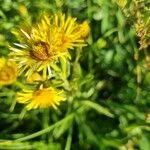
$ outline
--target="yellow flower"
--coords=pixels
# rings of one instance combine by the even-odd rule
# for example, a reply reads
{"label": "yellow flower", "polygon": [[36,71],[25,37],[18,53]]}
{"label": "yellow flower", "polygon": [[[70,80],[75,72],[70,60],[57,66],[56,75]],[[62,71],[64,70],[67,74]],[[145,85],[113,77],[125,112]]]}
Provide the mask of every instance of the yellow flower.
{"label": "yellow flower", "polygon": [[7,60],[3,57],[1,58],[0,59],[0,86],[7,85],[11,84],[16,81],[17,75],[17,69],[16,69],[17,67],[15,63],[11,61]]}
{"label": "yellow flower", "polygon": [[72,49],[75,47],[80,47],[85,46],[84,40],[81,35],[80,25],[76,22],[76,18],[69,17],[67,18],[62,14],[58,14],[50,16],[44,14],[40,22],[34,25],[21,28],[15,31],[14,30],[14,34],[20,37],[20,43],[14,43],[15,47],[12,47],[9,49],[13,51],[9,54],[16,63],[17,61],[20,72],[20,74],[25,71],[25,76],[29,77],[32,74],[36,71],[40,72],[41,71],[44,79],[47,79],[47,73],[50,77],[51,73],[51,64],[58,62],[58,58],[64,58],[62,59],[70,58],[70,53],[69,55],[68,49]]}
{"label": "yellow flower", "polygon": [[61,97],[62,91],[57,91],[53,88],[51,87],[47,88],[43,88],[42,84],[39,89],[34,91],[32,90],[23,90],[23,92],[18,92],[17,95],[17,102],[25,104],[27,104],[26,107],[28,110],[40,108],[54,107],[52,108],[57,109],[57,106],[55,106],[60,104],[60,101],[64,101],[65,99],[62,95]]}
{"label": "yellow flower", "polygon": [[81,34],[80,34],[82,38],[86,38],[89,34],[90,32],[90,27],[87,21],[84,21],[80,26],[80,30]]}

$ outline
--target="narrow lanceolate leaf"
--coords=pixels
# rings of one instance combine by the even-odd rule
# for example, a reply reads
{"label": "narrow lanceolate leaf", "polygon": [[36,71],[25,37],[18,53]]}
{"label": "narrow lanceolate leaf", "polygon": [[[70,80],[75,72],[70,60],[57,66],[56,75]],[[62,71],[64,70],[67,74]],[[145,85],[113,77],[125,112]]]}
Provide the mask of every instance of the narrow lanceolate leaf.
{"label": "narrow lanceolate leaf", "polygon": [[94,109],[94,111],[95,109],[98,113],[103,114],[109,117],[114,117],[114,115],[106,108],[94,102],[87,100],[81,102],[82,104]]}

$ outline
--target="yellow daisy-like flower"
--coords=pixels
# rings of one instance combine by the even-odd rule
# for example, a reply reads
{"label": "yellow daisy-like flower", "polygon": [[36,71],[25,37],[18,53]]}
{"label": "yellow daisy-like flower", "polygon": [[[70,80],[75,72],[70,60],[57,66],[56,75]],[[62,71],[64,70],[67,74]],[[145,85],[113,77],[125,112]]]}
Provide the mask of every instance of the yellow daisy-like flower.
{"label": "yellow daisy-like flower", "polygon": [[26,71],[25,76],[29,77],[33,72],[38,71],[42,71],[42,75],[44,79],[47,79],[47,73],[50,77],[51,73],[51,64],[56,63],[59,57],[65,59],[70,57],[70,55],[68,51],[68,49],[72,49],[75,47],[81,47],[85,46],[84,40],[81,35],[81,30],[80,24],[77,23],[75,18],[70,17],[66,18],[65,15],[61,14],[60,14],[49,16],[44,14],[40,22],[35,24],[35,25],[22,28],[19,29],[13,32],[18,36],[22,38],[21,39],[20,43],[15,43],[13,44],[17,47],[12,47],[9,49],[13,51],[9,54],[16,63],[17,61],[20,72],[20,74],[25,71]]}
{"label": "yellow daisy-like flower", "polygon": [[15,63],[15,62],[10,61],[6,59],[3,57],[1,58],[0,59],[0,86],[7,85],[11,84],[16,81],[17,75],[17,67]]}
{"label": "yellow daisy-like flower", "polygon": [[64,101],[65,99],[65,97],[61,96],[62,92],[63,91],[59,91],[59,92],[55,90],[55,89],[51,87],[47,88],[43,88],[43,86],[39,86],[41,87],[39,89],[34,91],[32,90],[23,90],[23,92],[18,92],[17,95],[17,102],[25,104],[27,104],[26,107],[28,110],[40,108],[54,107],[52,108],[57,109],[57,105],[61,104],[60,103],[60,101]]}

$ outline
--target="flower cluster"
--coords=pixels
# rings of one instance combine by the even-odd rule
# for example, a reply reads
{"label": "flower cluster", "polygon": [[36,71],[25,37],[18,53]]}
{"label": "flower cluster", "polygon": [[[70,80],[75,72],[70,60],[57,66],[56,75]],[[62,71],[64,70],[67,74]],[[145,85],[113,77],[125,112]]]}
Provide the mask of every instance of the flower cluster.
{"label": "flower cluster", "polygon": [[139,39],[139,49],[142,50],[147,49],[150,44],[150,38],[149,40],[150,34],[150,21],[149,17],[150,11],[150,2],[149,2],[145,0],[134,0],[130,2],[127,2],[127,0],[122,0],[116,1],[118,0],[112,0],[117,3],[117,4],[122,10],[125,16],[132,22],[135,29],[135,31]]}
{"label": "flower cluster", "polygon": [[27,81],[31,83],[35,81],[39,81],[38,88],[34,90],[23,89],[23,92],[18,92],[17,97],[17,102],[27,104],[27,109],[46,108],[44,107],[52,106],[53,108],[57,108],[56,105],[59,105],[59,102],[65,100],[65,97],[60,95],[64,95],[62,89],[61,92],[52,86],[54,85],[44,87],[42,82],[47,82],[45,81],[51,80],[52,75],[54,78],[53,71],[53,66],[59,63],[60,59],[65,61],[71,59],[71,56],[68,49],[81,48],[86,45],[84,39],[88,36],[90,29],[88,23],[85,21],[80,24],[77,23],[76,18],[70,17],[72,16],[67,17],[61,13],[57,13],[59,14],[51,15],[45,14],[42,16],[40,21],[34,24],[30,25],[24,25],[23,27],[13,30],[13,32],[17,37],[19,41],[18,43],[14,43],[14,46],[11,46],[10,49],[11,50],[10,55],[11,60],[17,63],[18,67],[19,75],[23,74]]}
{"label": "flower cluster", "polygon": [[134,26],[135,26],[135,30],[138,37],[139,37],[139,41],[140,47],[139,48],[140,50],[148,48],[149,44],[150,46],[150,41],[149,37],[150,33],[149,32],[150,28],[150,24],[147,23],[149,22],[144,22],[143,20],[139,19],[138,19]]}

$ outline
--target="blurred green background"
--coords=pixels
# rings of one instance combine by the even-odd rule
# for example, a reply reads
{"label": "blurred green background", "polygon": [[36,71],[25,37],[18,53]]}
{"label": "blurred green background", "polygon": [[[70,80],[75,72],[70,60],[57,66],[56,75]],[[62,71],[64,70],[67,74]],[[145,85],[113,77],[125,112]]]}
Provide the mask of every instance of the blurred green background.
{"label": "blurred green background", "polygon": [[[28,150],[32,149],[35,150],[104,150],[150,150],[150,100],[149,96],[150,86],[150,74],[144,66],[145,62],[144,57],[142,52],[138,50],[138,41],[133,27],[124,16],[118,6],[110,0],[22,0],[0,0],[0,55],[7,57],[9,52],[9,45],[17,40],[10,31],[25,20],[34,22],[44,12],[54,13],[61,11],[66,14],[70,14],[75,17],[80,22],[87,20],[91,28],[91,32],[87,40],[88,46],[83,49],[80,61],[80,66],[76,73],[82,68],[82,72],[78,78],[74,80],[72,84],[77,84],[79,90],[74,95],[73,106],[68,114],[67,109],[71,104],[66,102],[61,105],[58,111],[52,109],[40,110],[26,111],[23,106],[15,103],[15,94],[19,88],[14,85],[0,87],[0,149],[11,149],[15,150],[19,149]],[[137,76],[141,75],[141,83],[137,84]],[[137,54],[139,55],[139,60],[134,59]],[[137,68],[142,71],[138,74]]]}

